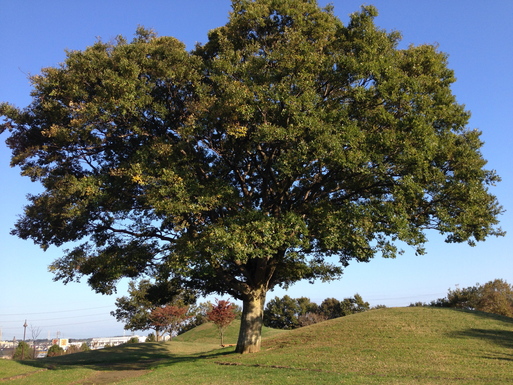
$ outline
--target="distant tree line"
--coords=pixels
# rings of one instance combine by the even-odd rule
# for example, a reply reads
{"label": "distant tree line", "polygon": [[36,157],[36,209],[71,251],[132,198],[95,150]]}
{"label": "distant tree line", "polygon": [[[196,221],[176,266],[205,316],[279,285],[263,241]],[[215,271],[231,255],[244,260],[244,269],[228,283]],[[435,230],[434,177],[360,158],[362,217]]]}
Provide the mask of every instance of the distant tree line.
{"label": "distant tree line", "polygon": [[306,297],[292,298],[286,294],[283,298],[276,297],[268,302],[264,310],[264,325],[268,327],[280,329],[293,329],[321,322],[326,320],[345,316],[365,311],[370,309],[369,303],[364,301],[360,294],[355,294],[354,297],[346,298],[341,301],[334,298],[327,298],[319,305]]}
{"label": "distant tree line", "polygon": [[509,317],[513,317],[513,286],[501,279],[496,279],[482,285],[478,283],[474,286],[470,286],[466,288],[457,288],[453,290],[449,289],[447,296],[444,298],[440,298],[429,303],[418,302],[410,304],[410,306],[423,306],[446,307],[481,311]]}
{"label": "distant tree line", "polygon": [[[214,322],[219,329],[222,341],[224,329],[234,319],[240,319],[242,312],[240,307],[227,301],[219,301],[214,305],[209,302],[195,304],[196,298],[194,294],[178,290],[167,296],[167,302],[157,302],[152,294],[155,285],[148,280],[137,281],[129,282],[128,296],[117,298],[116,303],[117,309],[111,313],[118,321],[125,322],[125,330],[153,330],[145,341],[149,342],[159,341],[164,334],[177,335],[209,321]],[[369,310],[370,306],[358,293],[353,296],[340,300],[333,298],[327,298],[319,305],[306,297],[292,298],[287,295],[269,300],[264,310],[264,326],[280,329],[293,329],[344,316]]]}

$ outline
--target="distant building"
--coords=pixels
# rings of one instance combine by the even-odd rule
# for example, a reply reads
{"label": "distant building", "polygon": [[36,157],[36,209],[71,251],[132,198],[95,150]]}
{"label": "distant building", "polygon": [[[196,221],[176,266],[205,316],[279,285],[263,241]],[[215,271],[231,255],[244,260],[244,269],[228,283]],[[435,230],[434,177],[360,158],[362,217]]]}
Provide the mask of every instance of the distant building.
{"label": "distant building", "polygon": [[98,338],[93,338],[90,343],[90,349],[101,349],[107,346],[117,346],[125,343],[133,338],[138,338],[139,342],[145,342],[147,337],[143,336],[134,335],[132,336],[108,337]]}
{"label": "distant building", "polygon": [[53,339],[52,341],[52,345],[57,345],[66,351],[69,346],[69,340],[67,339]]}

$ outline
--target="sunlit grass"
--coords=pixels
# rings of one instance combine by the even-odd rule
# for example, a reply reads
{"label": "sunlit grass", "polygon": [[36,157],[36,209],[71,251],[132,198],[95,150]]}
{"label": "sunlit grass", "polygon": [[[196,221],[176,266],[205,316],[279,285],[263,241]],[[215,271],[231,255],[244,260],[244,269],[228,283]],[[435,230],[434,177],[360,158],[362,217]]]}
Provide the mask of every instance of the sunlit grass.
{"label": "sunlit grass", "polygon": [[[230,384],[234,383],[255,384],[334,384],[498,384],[513,383],[513,319],[483,313],[431,308],[396,308],[370,311],[287,332],[267,330],[261,353],[246,355],[235,354],[233,347],[219,349],[218,333],[212,324],[203,325],[167,343],[142,343],[23,363],[10,362],[3,373],[32,372],[42,367],[52,369],[10,381],[9,384],[73,383],[160,384]],[[235,325],[227,334],[226,343],[235,343],[239,325]]]}

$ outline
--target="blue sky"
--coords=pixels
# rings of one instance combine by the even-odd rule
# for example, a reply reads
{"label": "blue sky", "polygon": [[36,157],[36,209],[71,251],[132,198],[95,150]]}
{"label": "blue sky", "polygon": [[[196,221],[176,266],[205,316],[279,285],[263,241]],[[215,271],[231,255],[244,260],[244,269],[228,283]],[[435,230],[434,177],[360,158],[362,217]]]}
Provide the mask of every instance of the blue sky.
{"label": "blue sky", "polygon": [[[359,292],[371,305],[404,306],[416,301],[428,301],[445,296],[449,288],[466,287],[500,277],[513,284],[512,236],[513,232],[512,164],[513,142],[512,126],[513,118],[513,0],[377,0],[366,2],[376,6],[380,13],[375,24],[388,30],[397,30],[403,33],[403,47],[413,44],[437,43],[440,50],[449,54],[449,64],[458,79],[452,88],[459,102],[472,112],[469,128],[479,128],[483,133],[483,156],[489,161],[487,168],[497,170],[503,181],[492,190],[507,211],[501,218],[501,227],[510,233],[504,238],[493,238],[472,248],[465,244],[445,244],[439,235],[430,232],[426,256],[416,256],[411,248],[395,260],[377,258],[368,263],[350,265],[341,280],[326,284],[298,283],[287,291],[277,290],[268,294],[268,299],[286,294],[295,297],[306,296],[318,302],[328,297],[343,299]],[[0,53],[0,99],[23,108],[31,102],[28,76],[38,74],[43,67],[56,66],[65,59],[64,49],[81,50],[95,42],[98,37],[108,41],[120,34],[131,39],[138,25],[155,29],[159,35],[175,36],[191,49],[196,42],[205,43],[208,30],[226,24],[231,4],[229,0],[149,0],[144,2],[131,0],[92,0],[85,2],[53,0],[0,0]],[[46,266],[61,255],[61,250],[53,248],[45,252],[30,242],[12,237],[9,232],[25,203],[25,194],[37,192],[40,187],[19,175],[19,169],[9,167],[10,153],[4,142],[8,135],[4,133],[0,138],[1,215],[0,220],[0,325],[3,339],[23,338],[23,322],[41,330],[39,337],[55,337],[58,331],[65,338],[123,335],[123,326],[110,315],[116,296],[102,296],[91,291],[85,282],[65,285],[54,281]],[[334,0],[335,12],[345,24],[349,15],[360,8],[364,0]],[[126,281],[120,285],[117,296],[125,295]],[[27,338],[31,337],[30,326],[27,330]],[[328,1],[318,0],[322,7]]]}

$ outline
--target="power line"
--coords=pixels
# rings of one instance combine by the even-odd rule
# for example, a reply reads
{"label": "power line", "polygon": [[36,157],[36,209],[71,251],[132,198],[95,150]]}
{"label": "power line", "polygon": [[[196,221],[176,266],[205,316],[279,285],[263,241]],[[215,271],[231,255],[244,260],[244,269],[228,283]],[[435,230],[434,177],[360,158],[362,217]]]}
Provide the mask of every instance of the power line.
{"label": "power line", "polygon": [[[30,319],[30,323],[45,321],[59,320],[66,319],[80,318],[97,316],[101,315],[105,315],[105,312],[101,313],[89,314],[77,316],[62,317],[46,319]],[[18,320],[14,321],[15,320],[11,321],[1,321],[4,323],[15,323],[19,322]]]}
{"label": "power line", "polygon": [[[102,322],[103,323],[108,322],[104,319],[100,320],[92,321],[73,323],[62,324],[52,325],[43,325],[40,327],[49,328],[64,327],[77,325],[90,324]],[[9,330],[17,330],[20,328],[11,327],[9,328],[5,328],[3,329],[4,331]],[[108,321],[112,321],[114,319],[112,319]]]}
{"label": "power line", "polygon": [[48,314],[65,313],[78,311],[93,310],[105,308],[111,308],[114,306],[112,305],[108,306],[98,307],[92,308],[78,309],[72,310],[52,311],[44,312],[30,313],[10,314],[2,314],[2,316],[26,316],[33,315]]}

